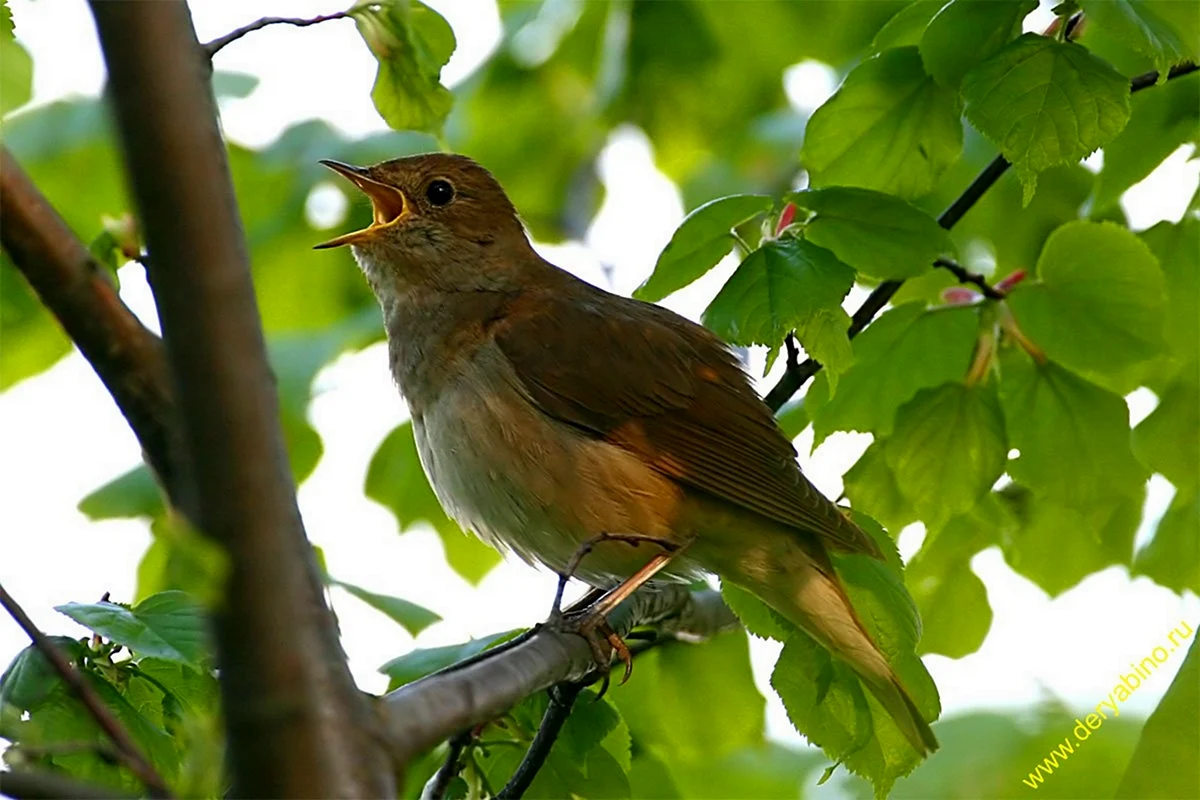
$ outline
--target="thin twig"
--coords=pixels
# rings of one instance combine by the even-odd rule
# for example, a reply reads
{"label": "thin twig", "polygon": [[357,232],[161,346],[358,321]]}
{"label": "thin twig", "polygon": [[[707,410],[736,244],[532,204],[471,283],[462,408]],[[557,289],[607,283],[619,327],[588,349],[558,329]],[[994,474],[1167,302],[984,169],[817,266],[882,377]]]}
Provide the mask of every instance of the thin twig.
{"label": "thin twig", "polygon": [[[948,230],[960,221],[965,215],[1011,166],[1010,162],[1002,156],[996,156],[962,193],[938,218],[939,225]],[[774,387],[767,393],[764,400],[773,411],[777,411],[810,379],[821,369],[822,365],[813,359],[809,358],[794,367],[790,364]],[[901,280],[884,281],[875,288],[854,314],[848,332],[849,338],[855,338],[887,304],[903,284]],[[1157,84],[1159,73],[1155,71],[1136,76],[1130,80],[1130,92],[1137,92]],[[1198,65],[1188,62],[1174,66],[1168,71],[1167,81],[1196,72]]]}
{"label": "thin twig", "polygon": [[1006,294],[992,286],[988,283],[983,275],[972,272],[951,259],[939,258],[934,262],[934,266],[945,269],[955,275],[960,283],[969,283],[978,287],[983,295],[989,299],[998,300],[1004,299]]}
{"label": "thin twig", "polygon": [[467,730],[451,738],[448,743],[449,747],[445,760],[433,777],[427,796],[432,800],[443,800],[453,779],[458,776],[462,768],[462,755],[464,750],[470,742],[472,737],[471,731]]}
{"label": "thin twig", "polygon": [[112,742],[121,761],[147,788],[151,796],[161,798],[170,797],[170,792],[162,778],[140,751],[128,733],[97,694],[84,676],[32,621],[23,609],[0,584],[0,604],[27,634],[37,649],[77,696],[95,721]]}
{"label": "thin twig", "polygon": [[354,9],[342,11],[310,18],[265,17],[258,20],[202,45],[203,49],[210,58],[226,46],[248,34],[271,25],[284,24],[300,27],[307,27],[325,22],[350,17]]}
{"label": "thin twig", "polygon": [[551,687],[548,691],[550,700],[537,732],[524,757],[507,784],[496,794],[497,800],[519,799],[529,787],[544,763],[571,711],[575,702],[583,688],[583,683],[566,683]]}

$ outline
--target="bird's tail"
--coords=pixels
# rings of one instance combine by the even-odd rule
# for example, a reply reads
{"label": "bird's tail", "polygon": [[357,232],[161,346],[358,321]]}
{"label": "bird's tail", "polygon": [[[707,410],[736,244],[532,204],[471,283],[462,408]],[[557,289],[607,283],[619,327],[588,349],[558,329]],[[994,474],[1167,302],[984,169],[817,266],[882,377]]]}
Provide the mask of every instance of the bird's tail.
{"label": "bird's tail", "polygon": [[853,669],[895,722],[916,751],[922,755],[937,750],[939,745],[930,727],[883,655],[866,632],[841,584],[824,553],[813,553],[820,560],[815,560],[807,554],[797,554],[784,569],[754,576],[730,576],[733,580],[753,592]]}

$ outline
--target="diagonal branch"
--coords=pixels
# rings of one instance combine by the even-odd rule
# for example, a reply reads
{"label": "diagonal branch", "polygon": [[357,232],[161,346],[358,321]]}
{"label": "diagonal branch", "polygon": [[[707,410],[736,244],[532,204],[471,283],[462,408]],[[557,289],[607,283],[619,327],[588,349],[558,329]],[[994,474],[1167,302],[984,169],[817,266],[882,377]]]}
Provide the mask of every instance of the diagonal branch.
{"label": "diagonal branch", "polygon": [[[938,218],[939,225],[948,230],[958,223],[962,218],[999,179],[1012,164],[1002,156],[997,156],[972,182],[967,188]],[[822,365],[813,359],[809,358],[795,366],[790,363],[780,379],[763,400],[776,412],[810,379],[821,369]],[[890,280],[878,285],[853,315],[848,334],[851,339],[863,330],[887,304],[903,284],[903,280]],[[1130,92],[1137,92],[1156,85],[1160,76],[1157,70],[1136,76],[1130,80]],[[1198,71],[1197,63],[1183,63],[1170,68],[1167,74],[1167,81]]]}
{"label": "diagonal branch", "polygon": [[[399,688],[382,698],[379,711],[388,732],[394,758],[404,763],[454,734],[495,719],[524,698],[564,682],[578,682],[588,677],[595,667],[595,657],[585,640],[577,635],[540,627],[511,647],[488,651],[466,665],[456,665]],[[613,629],[622,637],[639,625],[657,625],[665,632],[688,638],[703,638],[736,626],[737,620],[714,590],[691,592],[676,583],[644,586],[613,611],[608,618]]]}
{"label": "diagonal branch", "polygon": [[119,759],[148,789],[152,797],[169,797],[170,793],[163,779],[141,752],[129,734],[96,693],[85,677],[33,622],[19,604],[0,585],[0,604],[28,635],[37,649],[79,699],[97,724],[114,745]]}
{"label": "diagonal branch", "polygon": [[74,800],[133,800],[135,796],[119,790],[82,782],[53,771],[20,769],[0,771],[0,796],[9,797],[19,800],[51,800],[57,798],[70,798]]}
{"label": "diagonal branch", "polygon": [[393,796],[394,773],[374,732],[371,711],[349,674],[298,509],[280,427],[278,402],[251,282],[246,246],[208,77],[211,71],[184,2],[139,3],[92,0],[91,6],[109,74],[109,91],[129,177],[150,255],[150,281],[161,318],[168,363],[177,390],[182,436],[195,489],[198,529],[224,547],[230,566],[221,605],[214,613],[223,708],[235,794],[264,797]]}
{"label": "diagonal branch", "polygon": [[34,186],[6,148],[0,151],[0,244],[103,381],[140,442],[145,457],[174,505],[187,513],[194,510],[183,475],[177,431],[176,408],[161,340],[145,328],[121,300],[106,274],[43,195]]}
{"label": "diagonal branch", "polygon": [[536,734],[525,755],[507,784],[496,795],[497,800],[508,800],[514,798],[521,798],[543,766],[550,751],[584,686],[582,682],[555,685],[549,688],[550,700]]}

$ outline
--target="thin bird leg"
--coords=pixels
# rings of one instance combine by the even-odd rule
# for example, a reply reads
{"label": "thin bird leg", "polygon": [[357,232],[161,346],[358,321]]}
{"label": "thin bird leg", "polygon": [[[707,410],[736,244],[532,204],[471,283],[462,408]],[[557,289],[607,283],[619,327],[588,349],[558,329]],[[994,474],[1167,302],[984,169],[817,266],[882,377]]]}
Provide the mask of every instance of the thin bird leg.
{"label": "thin bird leg", "polygon": [[670,540],[642,534],[619,534],[601,533],[583,542],[573,555],[565,570],[560,575],[550,615],[548,621],[554,624],[562,619],[561,605],[567,583],[573,578],[584,558],[600,543],[607,541],[624,541],[635,547],[643,541],[659,545],[665,552],[674,553],[679,549],[679,544]]}
{"label": "thin bird leg", "polygon": [[589,607],[575,615],[566,629],[581,635],[588,643],[598,666],[604,675],[605,683],[600,695],[607,689],[609,654],[605,653],[600,642],[606,641],[624,665],[624,673],[621,683],[626,683],[632,672],[632,656],[624,641],[608,624],[607,615],[629,596],[668,564],[681,548],[673,544],[674,552],[657,554],[648,563]]}

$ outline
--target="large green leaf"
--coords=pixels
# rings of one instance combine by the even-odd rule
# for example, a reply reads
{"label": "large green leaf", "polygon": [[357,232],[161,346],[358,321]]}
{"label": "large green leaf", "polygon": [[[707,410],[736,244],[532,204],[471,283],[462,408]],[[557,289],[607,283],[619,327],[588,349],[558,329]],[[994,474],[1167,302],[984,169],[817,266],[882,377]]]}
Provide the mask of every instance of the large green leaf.
{"label": "large green leaf", "polygon": [[453,31],[441,15],[418,0],[385,0],[381,2],[358,5],[351,11],[360,32],[379,64],[372,99],[381,116],[394,129],[439,133],[453,103],[453,96],[440,82],[441,71],[455,49],[456,43]]}
{"label": "large green leaf", "polygon": [[1153,59],[1160,73],[1165,73],[1170,66],[1197,57],[1200,53],[1200,15],[1186,2],[1175,0],[1080,0],[1079,4],[1087,15],[1089,23],[1124,41],[1141,53]]}
{"label": "large green leaf", "polygon": [[865,189],[837,187],[797,193],[788,199],[812,214],[802,230],[804,238],[831,251],[842,261],[864,274],[880,279],[907,279],[929,270],[937,257],[954,255],[954,246],[948,234],[926,213],[896,197]]}
{"label": "large green leaf", "polygon": [[[1015,571],[1031,580],[1053,597],[1074,586],[1089,575],[1114,564],[1128,566],[1133,560],[1133,545],[1145,497],[1144,486],[1123,487],[1123,493],[1095,499],[1088,507],[1071,507],[1054,498],[1039,495],[1013,483],[998,494],[1017,522],[1006,529],[1000,545],[1007,562]],[[1060,468],[1069,473],[1069,465],[1065,464]]]}
{"label": "large green leaf", "polygon": [[905,6],[889,19],[876,35],[871,44],[871,51],[877,53],[889,49],[919,44],[930,21],[946,4],[948,0],[915,0]]}
{"label": "large green leaf", "polygon": [[1184,620],[1168,634],[1171,658],[1178,658],[1187,640],[1191,639],[1183,664],[1153,713],[1146,722],[1139,741],[1115,795],[1122,800],[1154,796],[1164,798],[1183,798],[1195,796],[1200,780],[1200,761],[1197,756],[1200,751],[1200,647],[1191,622]]}
{"label": "large green leaf", "polygon": [[885,438],[879,438],[867,448],[859,459],[843,476],[844,492],[854,508],[880,521],[893,535],[897,535],[907,525],[917,520],[917,514],[905,496],[900,492],[894,473],[888,465],[885,456]]}
{"label": "large green leaf", "polygon": [[1078,221],[1061,226],[1047,241],[1037,265],[1038,282],[1016,288],[1008,301],[1025,333],[1052,358],[1073,369],[1104,375],[1116,373],[1161,353],[1164,347],[1163,330],[1166,295],[1164,276],[1152,251],[1128,229],[1115,224]]}
{"label": "large green leaf", "polygon": [[948,87],[957,87],[966,73],[977,64],[990,56],[1021,32],[1021,20],[1037,7],[1037,0],[952,0],[933,17],[920,40],[920,51],[926,70],[941,84]]}
{"label": "large green leaf", "polygon": [[819,443],[834,430],[854,430],[884,435],[891,431],[896,409],[911,398],[921,389],[963,379],[970,364],[978,326],[975,309],[961,307],[926,310],[923,303],[910,303],[887,311],[853,341],[855,363],[843,378],[838,392],[826,403],[813,412],[815,442]]}
{"label": "large green leaf", "polygon": [[656,301],[689,284],[703,275],[734,248],[732,229],[769,210],[773,204],[770,198],[763,195],[735,195],[714,200],[690,212],[673,235],[670,241],[659,257],[653,273],[634,293],[634,297],[648,301]]}
{"label": "large green leaf", "polygon": [[1129,497],[1140,491],[1147,474],[1132,454],[1127,405],[1122,398],[1090,383],[1052,361],[1037,364],[1020,353],[1010,353],[1002,361],[1001,399],[1010,445],[1021,452],[1010,464],[1009,471],[1013,477],[1038,493],[1047,495],[1068,506],[1086,510],[1103,501]]}
{"label": "large green leaf", "polygon": [[920,197],[931,189],[938,176],[958,157],[962,143],[962,130],[956,93],[939,87],[924,69],[916,47],[904,47],[886,51],[862,63],[849,74],[840,89],[813,114],[807,126],[800,161],[809,171],[813,187],[840,185],[870,188],[908,198]]}
{"label": "large green leaf", "polygon": [[1186,589],[1200,594],[1200,491],[1193,489],[1178,490],[1170,506],[1157,524],[1153,539],[1136,553],[1133,568],[1134,574],[1147,576],[1161,585],[1181,593]]}
{"label": "large green leaf", "polygon": [[390,509],[396,517],[401,533],[409,530],[413,525],[423,522],[430,524],[442,539],[449,565],[471,583],[478,583],[501,559],[500,554],[471,535],[465,533],[445,514],[428,482],[417,453],[411,422],[405,422],[393,430],[384,440],[371,459],[366,478],[364,489],[366,496]]}
{"label": "large green leaf", "polygon": [[1026,203],[1033,195],[1038,173],[1052,166],[1075,162],[1108,143],[1123,129],[1130,116],[1128,79],[1106,62],[1090,54],[1086,49],[1072,42],[1060,42],[1033,34],[1024,34],[967,73],[962,88],[967,119],[998,146],[1005,157],[1012,162],[1024,186]]}
{"label": "large green leaf", "polygon": [[1200,377],[1195,374],[1184,374],[1161,393],[1158,406],[1133,430],[1133,451],[1149,469],[1163,475],[1181,490],[1194,489],[1200,482],[1200,386],[1196,383]]}
{"label": "large green leaf", "polygon": [[[841,311],[840,305],[854,282],[854,270],[837,259],[830,251],[806,241],[786,237],[767,242],[745,259],[703,313],[704,323],[728,342],[742,345],[763,344],[776,349],[791,330],[800,330],[803,344],[805,334],[823,337],[822,342],[842,324],[848,327],[849,319],[844,314],[822,323],[818,329],[806,328],[820,311]],[[844,365],[834,362],[827,365],[836,371]],[[823,346],[823,354],[827,356],[835,351]],[[848,347],[837,352],[843,357],[848,355]],[[845,338],[845,328],[841,328],[841,336]]]}
{"label": "large green leaf", "polygon": [[1127,189],[1147,176],[1166,158],[1182,145],[1197,137],[1197,129],[1200,125],[1200,105],[1195,100],[1200,87],[1200,77],[1191,76],[1172,80],[1169,84],[1136,94],[1131,99],[1131,118],[1120,134],[1105,146],[1103,166],[1097,178],[1094,205],[1096,210],[1103,211],[1114,207]]}
{"label": "large green leaf", "polygon": [[520,630],[512,630],[471,640],[462,644],[432,648],[417,649],[391,660],[379,668],[379,672],[389,676],[388,692],[438,670],[489,649],[510,639],[519,634]]}
{"label": "large green leaf", "polygon": [[112,641],[125,646],[137,654],[195,666],[203,665],[211,659],[206,618],[203,611],[185,592],[166,591],[147,598],[132,608],[106,602],[86,604],[72,603],[56,606],[57,610],[89,629]]}
{"label": "large green leaf", "polygon": [[1159,372],[1159,378],[1166,378],[1190,369],[1192,376],[1196,374],[1195,366],[1200,359],[1200,288],[1200,220],[1192,216],[1186,216],[1178,225],[1162,222],[1142,233],[1141,237],[1154,253],[1165,276],[1167,291],[1164,329],[1170,352]]}
{"label": "large green leaf", "polygon": [[4,356],[0,361],[0,392],[26,378],[37,374],[50,367],[73,348],[71,343],[59,326],[58,322],[40,302],[35,294],[5,255],[0,255],[0,336],[3,340]]}
{"label": "large green leaf", "polygon": [[894,430],[884,443],[884,456],[899,491],[930,529],[938,529],[953,516],[969,512],[990,489],[1003,472],[1008,450],[1002,413],[993,386],[968,387],[960,383],[948,383],[936,388],[924,389],[897,411]]}
{"label": "large green leaf", "polygon": [[[0,676],[0,708],[6,704],[15,708],[21,713],[39,706],[61,680],[57,671],[35,645],[29,645],[20,651]],[[83,645],[77,640],[62,636],[48,636],[49,643],[66,657],[69,662],[76,663],[83,655]]]}

